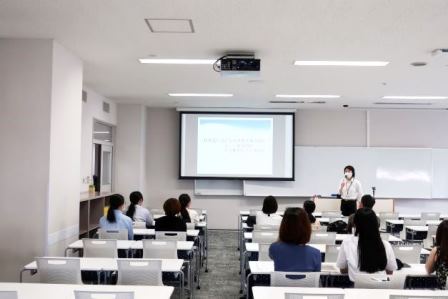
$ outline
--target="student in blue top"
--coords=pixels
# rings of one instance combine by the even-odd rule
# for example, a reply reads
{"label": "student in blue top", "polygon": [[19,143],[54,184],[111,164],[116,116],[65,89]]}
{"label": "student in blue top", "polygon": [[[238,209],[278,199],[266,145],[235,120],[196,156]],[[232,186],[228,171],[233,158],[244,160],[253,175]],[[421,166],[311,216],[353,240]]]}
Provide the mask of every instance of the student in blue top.
{"label": "student in blue top", "polygon": [[119,194],[115,194],[110,197],[110,205],[106,216],[101,217],[99,222],[100,228],[105,229],[110,229],[114,230],[121,229],[127,229],[128,233],[128,239],[133,241],[133,230],[132,219],[127,216],[123,214],[124,204],[124,197]]}
{"label": "student in blue top", "polygon": [[311,226],[308,215],[302,208],[288,208],[284,213],[279,232],[279,240],[271,245],[269,249],[269,256],[274,262],[275,271],[294,272],[319,272],[321,269],[321,254],[319,250],[310,246],[306,245],[310,240],[311,234]]}

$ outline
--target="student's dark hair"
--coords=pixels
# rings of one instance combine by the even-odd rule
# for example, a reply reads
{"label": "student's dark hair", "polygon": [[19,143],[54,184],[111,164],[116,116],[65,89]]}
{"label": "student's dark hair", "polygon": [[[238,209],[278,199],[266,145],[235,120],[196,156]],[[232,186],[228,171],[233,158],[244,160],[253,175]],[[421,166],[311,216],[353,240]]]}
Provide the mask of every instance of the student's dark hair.
{"label": "student's dark hair", "polygon": [[305,210],[308,215],[308,217],[311,223],[315,223],[316,219],[312,213],[315,211],[316,207],[314,201],[310,200],[306,200],[303,205],[304,210]]}
{"label": "student's dark hair", "polygon": [[167,216],[173,216],[177,215],[180,211],[181,210],[181,206],[179,200],[175,198],[170,198],[166,200],[163,206],[164,211]]}
{"label": "student's dark hair", "polygon": [[361,202],[364,208],[368,208],[372,209],[376,202],[374,197],[368,194],[366,194],[361,198]]}
{"label": "student's dark hair", "polygon": [[310,241],[311,233],[311,225],[307,214],[304,209],[300,208],[287,208],[284,213],[281,223],[279,231],[279,241],[292,244],[305,244]]}
{"label": "student's dark hair", "polygon": [[181,216],[184,221],[184,222],[189,223],[191,222],[191,219],[188,212],[187,207],[191,200],[190,196],[188,194],[184,193],[179,196],[179,200],[181,208],[180,212],[181,214]]}
{"label": "student's dark hair", "polygon": [[355,232],[355,236],[358,236],[358,263],[360,271],[371,273],[385,270],[387,263],[387,258],[385,248],[379,232],[377,216],[373,210],[369,208],[358,209],[354,217]]}
{"label": "student's dark hair", "polygon": [[119,208],[124,204],[124,198],[122,195],[118,194],[114,194],[109,197],[109,208],[107,214],[107,221],[113,223],[117,222],[116,221],[116,219],[114,211]]}
{"label": "student's dark hair", "polygon": [[262,212],[265,214],[273,214],[277,212],[278,206],[276,199],[274,196],[268,196],[264,199],[263,203]]}
{"label": "student's dark hair", "polygon": [[439,225],[437,229],[436,235],[435,246],[437,246],[437,253],[438,251],[437,258],[437,262],[441,262],[448,263],[448,220],[443,220]]}
{"label": "student's dark hair", "polygon": [[133,219],[135,213],[136,207],[135,207],[143,198],[143,197],[142,193],[138,191],[135,191],[130,194],[130,201],[131,203],[126,213],[126,215],[132,219]]}
{"label": "student's dark hair", "polygon": [[353,166],[349,165],[348,165],[344,167],[344,172],[347,170],[351,171],[353,173],[353,177],[355,177],[355,168]]}

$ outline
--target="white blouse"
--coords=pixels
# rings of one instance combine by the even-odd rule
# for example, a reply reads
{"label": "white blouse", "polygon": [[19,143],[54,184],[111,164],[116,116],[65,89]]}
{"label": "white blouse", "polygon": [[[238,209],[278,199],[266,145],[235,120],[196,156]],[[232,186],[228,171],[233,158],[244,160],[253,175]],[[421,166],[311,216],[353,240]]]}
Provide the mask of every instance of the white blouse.
{"label": "white blouse", "polygon": [[[361,184],[359,180],[355,178],[350,179],[352,180],[348,180],[345,178],[343,178],[339,186],[341,194],[341,198],[344,199],[355,199],[360,200],[363,195],[363,192]],[[342,184],[342,188],[341,190],[341,186]]]}

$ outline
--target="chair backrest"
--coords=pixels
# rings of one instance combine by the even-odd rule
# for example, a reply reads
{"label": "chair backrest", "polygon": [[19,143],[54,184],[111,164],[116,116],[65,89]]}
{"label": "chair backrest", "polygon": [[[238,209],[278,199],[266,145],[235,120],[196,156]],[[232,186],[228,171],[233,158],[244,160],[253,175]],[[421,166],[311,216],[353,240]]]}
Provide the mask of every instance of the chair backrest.
{"label": "chair backrest", "polygon": [[389,233],[381,232],[380,231],[380,235],[381,239],[385,241],[389,241],[390,235]]}
{"label": "chair backrest", "polygon": [[336,241],[336,232],[312,232],[310,241],[309,243],[313,244],[317,244],[334,245]]}
{"label": "chair backrest", "polygon": [[335,263],[337,260],[339,253],[340,249],[340,245],[326,245],[325,258],[325,262],[328,263]]}
{"label": "chair backrest", "polygon": [[252,216],[256,216],[258,211],[261,211],[258,209],[250,209],[249,211],[249,215]]}
{"label": "chair backrest", "polygon": [[396,273],[395,272],[393,276],[389,276],[384,274],[368,274],[358,273],[355,277],[355,288],[372,289],[403,289],[405,284],[406,275]]}
{"label": "chair backrest", "polygon": [[178,259],[177,250],[177,241],[173,240],[167,240],[163,241],[157,240],[143,239],[143,258],[148,258],[171,259]]}
{"label": "chair backrest", "polygon": [[162,278],[162,260],[135,259],[117,259],[118,269],[118,274],[117,285],[142,285],[161,286],[163,285]]}
{"label": "chair backrest", "polygon": [[439,220],[440,218],[441,213],[439,212],[422,212],[421,215],[421,219],[424,220]]}
{"label": "chair backrest", "polygon": [[420,219],[421,220],[413,219],[404,219],[404,226],[425,226],[426,224],[426,220]]}
{"label": "chair backrest", "polygon": [[393,246],[393,250],[396,258],[401,260],[403,263],[412,264],[419,264],[420,262],[420,255],[422,247],[422,245],[420,244],[416,244],[412,245],[401,245]]}
{"label": "chair backrest", "polygon": [[391,295],[390,294],[389,299],[447,299],[447,296],[445,295],[434,295],[431,294],[427,295]]}
{"label": "chair backrest", "polygon": [[83,257],[87,257],[108,258],[117,258],[118,256],[117,244],[117,240],[97,239],[82,239],[83,245]]}
{"label": "chair backrest", "polygon": [[341,212],[339,211],[323,211],[322,213],[322,217],[327,218],[340,218],[341,216]]}
{"label": "chair backrest", "polygon": [[194,230],[195,228],[195,223],[193,223],[189,222],[191,223],[186,223],[187,229],[188,230]]}
{"label": "chair backrest", "polygon": [[258,260],[259,261],[271,261],[271,259],[269,256],[269,249],[271,245],[271,243],[259,243]]}
{"label": "chair backrest", "polygon": [[433,236],[435,236],[437,232],[438,225],[428,225],[428,229],[427,236],[423,241],[423,247],[428,249],[433,247],[434,245],[434,240]]}
{"label": "chair backrest", "polygon": [[315,226],[317,225],[312,225],[312,232],[327,232],[328,227],[325,225]]}
{"label": "chair backrest", "polygon": [[379,213],[380,223],[380,228],[382,229],[386,229],[386,221],[389,220],[394,220],[399,219],[399,215],[398,213],[388,212],[381,212]]}
{"label": "chair backrest", "polygon": [[311,298],[321,299],[325,298],[326,299],[344,299],[346,295],[342,294],[321,294],[315,293],[317,294],[303,293],[286,293],[285,295],[285,299],[313,299]]}
{"label": "chair backrest", "polygon": [[144,228],[142,229],[146,228],[146,222],[140,221],[135,221],[133,224],[133,228]]}
{"label": "chair backrest", "polygon": [[53,258],[41,257],[36,259],[37,263],[37,267],[41,284],[42,283],[61,284],[82,284],[81,275],[80,262],[80,258]]}
{"label": "chair backrest", "polygon": [[127,229],[109,230],[102,229],[98,229],[98,233],[99,239],[107,239],[124,240],[128,240],[128,231]]}
{"label": "chair backrest", "polygon": [[264,231],[277,231],[278,233],[280,225],[264,225],[256,224],[253,226],[253,230],[256,231]]}
{"label": "chair backrest", "polygon": [[74,293],[75,295],[75,299],[128,299],[134,299],[134,292],[116,292],[94,291],[83,291],[75,290]]}
{"label": "chair backrest", "polygon": [[276,271],[271,273],[271,286],[292,287],[319,287],[320,272],[280,272]]}
{"label": "chair backrest", "polygon": [[16,299],[18,298],[17,291],[0,291],[0,299]]}
{"label": "chair backrest", "polygon": [[186,241],[187,237],[187,234],[184,230],[183,232],[179,231],[156,231],[156,235],[155,236],[156,240],[169,240],[182,241]]}
{"label": "chair backrest", "polygon": [[278,231],[253,231],[252,234],[252,242],[255,243],[271,243],[275,242],[278,238]]}

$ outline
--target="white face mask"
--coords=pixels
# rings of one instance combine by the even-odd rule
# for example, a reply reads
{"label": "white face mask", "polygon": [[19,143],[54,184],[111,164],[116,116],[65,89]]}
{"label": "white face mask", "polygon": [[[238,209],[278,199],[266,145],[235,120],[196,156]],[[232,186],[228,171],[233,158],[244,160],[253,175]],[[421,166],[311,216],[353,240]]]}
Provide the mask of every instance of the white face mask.
{"label": "white face mask", "polygon": [[353,176],[352,172],[345,172],[345,178],[349,180],[353,177]]}

